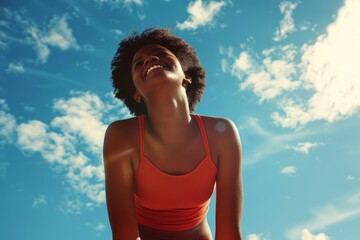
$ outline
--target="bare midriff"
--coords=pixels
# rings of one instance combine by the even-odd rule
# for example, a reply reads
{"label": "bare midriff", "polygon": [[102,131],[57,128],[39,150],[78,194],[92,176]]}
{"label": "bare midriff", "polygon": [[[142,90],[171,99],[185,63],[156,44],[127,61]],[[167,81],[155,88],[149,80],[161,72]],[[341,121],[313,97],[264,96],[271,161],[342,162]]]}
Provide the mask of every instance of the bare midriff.
{"label": "bare midriff", "polygon": [[165,231],[151,228],[140,224],[138,225],[140,234],[141,240],[185,240],[183,239],[190,240],[212,240],[212,236],[207,220],[205,219],[204,221],[197,226],[191,229],[180,231]]}

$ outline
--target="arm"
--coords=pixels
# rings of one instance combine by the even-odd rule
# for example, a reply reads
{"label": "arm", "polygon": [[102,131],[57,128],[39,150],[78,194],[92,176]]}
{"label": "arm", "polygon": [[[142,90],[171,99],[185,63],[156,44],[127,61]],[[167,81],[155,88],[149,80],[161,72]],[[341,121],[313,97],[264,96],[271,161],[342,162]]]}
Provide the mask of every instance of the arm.
{"label": "arm", "polygon": [[241,231],[241,220],[243,196],[242,189],[241,162],[241,143],[237,129],[233,122],[229,120],[223,120],[226,127],[224,132],[220,133],[218,140],[219,157],[218,160],[218,170],[216,187],[217,191],[216,198],[216,231],[215,240],[242,240]]}
{"label": "arm", "polygon": [[104,148],[103,152],[104,156],[105,179],[106,183],[106,197],[109,219],[112,230],[113,240],[135,240],[139,236],[136,218],[135,218],[134,195],[134,172],[132,167],[131,156],[134,147],[131,148],[128,141],[129,137],[127,133],[128,132],[121,122],[119,122],[109,126],[105,135]]}

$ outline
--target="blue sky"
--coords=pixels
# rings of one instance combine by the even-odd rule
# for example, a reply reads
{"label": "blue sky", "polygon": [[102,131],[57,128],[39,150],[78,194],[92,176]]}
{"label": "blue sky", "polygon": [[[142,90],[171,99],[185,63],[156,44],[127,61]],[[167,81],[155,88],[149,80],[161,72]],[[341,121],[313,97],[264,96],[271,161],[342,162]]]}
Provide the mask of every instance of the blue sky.
{"label": "blue sky", "polygon": [[[102,158],[102,142],[106,126],[114,120],[131,117],[122,103],[113,99],[110,78],[110,62],[119,41],[132,32],[154,26],[171,28],[195,48],[207,73],[207,88],[201,103],[197,106],[197,113],[227,117],[233,120],[238,127],[243,143],[243,172],[244,190],[243,235],[246,240],[326,240],[330,239],[355,240],[360,236],[360,67],[358,57],[360,53],[360,0],[333,1],[321,0],[312,1],[244,0],[188,1],[112,0],[18,1],[2,0],[0,6],[0,239],[55,239],[110,239],[111,233],[106,212]],[[212,201],[208,219],[214,230],[214,201]]]}

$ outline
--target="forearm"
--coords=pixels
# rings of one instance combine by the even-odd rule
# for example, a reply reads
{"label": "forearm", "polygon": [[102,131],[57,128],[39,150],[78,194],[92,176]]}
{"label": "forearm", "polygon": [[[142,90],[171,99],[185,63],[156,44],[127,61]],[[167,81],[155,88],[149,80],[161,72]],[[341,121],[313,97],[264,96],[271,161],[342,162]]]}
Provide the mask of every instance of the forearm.
{"label": "forearm", "polygon": [[215,240],[242,240],[242,236],[240,232],[234,232],[232,233],[228,232],[230,233],[216,234],[215,235]]}
{"label": "forearm", "polygon": [[122,231],[124,232],[115,233],[113,232],[112,236],[112,240],[141,240],[139,236],[139,234],[135,234],[128,232]]}

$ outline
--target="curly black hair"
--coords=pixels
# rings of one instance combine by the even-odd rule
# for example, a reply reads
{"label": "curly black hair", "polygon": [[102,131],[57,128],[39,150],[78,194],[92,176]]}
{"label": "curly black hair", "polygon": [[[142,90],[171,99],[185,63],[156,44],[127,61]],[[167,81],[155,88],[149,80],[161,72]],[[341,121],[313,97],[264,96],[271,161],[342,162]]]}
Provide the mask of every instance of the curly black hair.
{"label": "curly black hair", "polygon": [[172,34],[169,29],[163,29],[152,28],[144,30],[141,34],[136,32],[121,41],[111,63],[111,78],[115,97],[123,101],[130,111],[130,112],[136,116],[147,113],[147,108],[145,103],[143,100],[139,103],[132,98],[135,91],[135,87],[132,80],[131,68],[133,57],[137,51],[145,45],[156,44],[163,46],[172,52],[178,59],[184,71],[191,79],[192,83],[188,85],[186,90],[190,111],[193,112],[198,102],[199,103],[204,92],[205,84],[205,71],[200,64],[199,60],[195,51],[189,44],[180,38]]}

